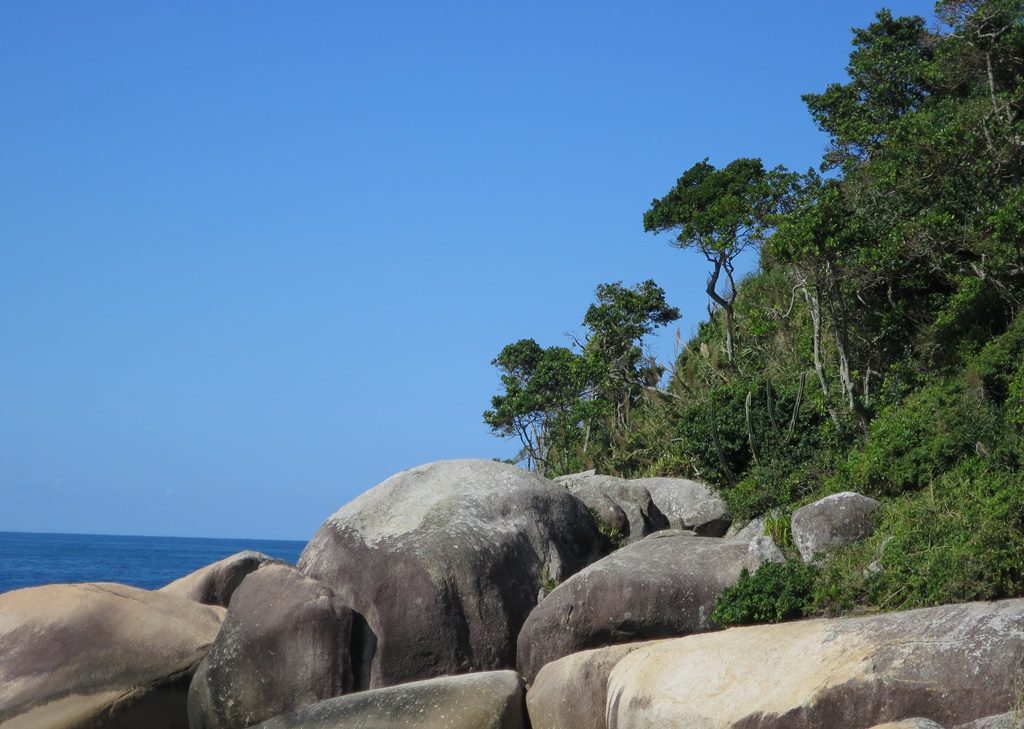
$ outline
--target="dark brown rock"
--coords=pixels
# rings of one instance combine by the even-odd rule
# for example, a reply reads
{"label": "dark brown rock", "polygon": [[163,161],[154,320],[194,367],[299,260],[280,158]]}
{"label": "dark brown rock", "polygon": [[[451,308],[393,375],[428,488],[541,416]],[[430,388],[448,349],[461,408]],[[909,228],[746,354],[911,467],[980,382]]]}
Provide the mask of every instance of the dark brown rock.
{"label": "dark brown rock", "polygon": [[555,483],[506,464],[489,461],[444,461],[402,472],[367,492],[329,518],[303,552],[298,565],[305,573],[329,585],[350,606],[364,616],[377,640],[370,681],[373,688],[436,676],[509,668],[515,665],[516,638],[544,583],[562,581],[600,556],[601,539],[593,519],[581,502]]}
{"label": "dark brown rock", "polygon": [[180,596],[204,604],[227,607],[232,594],[245,577],[272,558],[264,554],[250,550],[246,550],[209,565],[174,581],[163,587],[158,591]]}
{"label": "dark brown rock", "polygon": [[268,562],[247,577],[236,591],[220,633],[197,670],[189,692],[188,709],[190,729],[240,729],[291,710],[365,686],[368,679],[362,672],[367,652],[372,653],[373,636],[366,632],[364,623],[329,588],[305,576],[292,567],[281,562]]}
{"label": "dark brown rock", "polygon": [[110,583],[54,585],[17,590],[0,595],[0,726],[4,729],[108,729],[138,727],[157,729],[185,729],[187,725],[186,700],[190,678],[219,630],[225,610],[173,596]]}
{"label": "dark brown rock", "polygon": [[737,582],[743,569],[757,570],[764,558],[761,551],[751,552],[751,546],[742,542],[688,535],[684,532],[665,531],[623,548],[586,568],[559,586],[539,604],[526,621],[518,638],[518,669],[529,683],[544,664],[575,652],[612,644],[687,634],[707,629],[709,617],[716,601],[723,591]]}

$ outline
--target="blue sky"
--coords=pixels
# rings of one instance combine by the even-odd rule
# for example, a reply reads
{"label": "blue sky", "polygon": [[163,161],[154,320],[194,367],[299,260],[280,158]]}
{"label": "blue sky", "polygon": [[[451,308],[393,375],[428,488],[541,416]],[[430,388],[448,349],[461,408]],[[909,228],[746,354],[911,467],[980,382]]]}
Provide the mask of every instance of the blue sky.
{"label": "blue sky", "polygon": [[[880,5],[872,1],[491,3],[48,2],[0,3],[0,530],[307,539],[330,512],[397,470],[441,458],[509,456],[516,448],[491,436],[480,419],[499,383],[490,361],[507,342],[532,336],[545,345],[566,343],[600,282],[657,280],[682,312],[686,336],[705,313],[704,261],[642,232],[641,213],[693,162],[750,156],[800,169],[816,164],[824,143],[798,97],[843,77],[851,27],[866,25]],[[895,13],[930,15],[930,1],[889,2]],[[673,352],[674,328],[651,343],[664,360]]]}

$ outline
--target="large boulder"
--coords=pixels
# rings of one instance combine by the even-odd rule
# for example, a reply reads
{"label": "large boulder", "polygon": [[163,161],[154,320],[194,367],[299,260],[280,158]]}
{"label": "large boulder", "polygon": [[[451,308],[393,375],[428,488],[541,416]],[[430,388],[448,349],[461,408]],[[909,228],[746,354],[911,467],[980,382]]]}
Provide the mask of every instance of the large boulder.
{"label": "large boulder", "polygon": [[187,728],[186,699],[191,676],[217,634],[224,615],[223,608],[202,605],[179,597],[110,583],[38,586],[0,594],[0,728],[105,729],[142,726],[152,729],[183,729]]}
{"label": "large boulder", "polygon": [[200,603],[227,607],[233,593],[247,575],[272,558],[262,553],[250,550],[246,550],[201,568],[160,588],[160,592],[177,595]]}
{"label": "large boulder", "polygon": [[888,722],[871,727],[871,729],[945,729],[942,726],[926,718],[915,717],[898,721]]}
{"label": "large boulder", "polygon": [[687,634],[707,629],[709,617],[715,603],[724,590],[737,582],[744,567],[754,572],[760,566],[761,552],[752,553],[750,545],[741,542],[695,536],[671,530],[657,533],[619,550],[581,571],[559,586],[540,603],[527,619],[518,638],[518,670],[530,682],[544,664],[575,652],[612,644]]}
{"label": "large boulder", "polygon": [[732,523],[732,517],[724,500],[708,485],[688,479],[665,477],[638,478],[632,482],[646,488],[658,508],[668,520],[671,528],[692,530],[702,536],[720,537],[726,533]]}
{"label": "large boulder", "polygon": [[291,710],[365,686],[368,681],[362,661],[372,650],[373,638],[359,615],[354,614],[329,588],[305,576],[292,567],[281,562],[269,562],[247,577],[236,591],[219,635],[197,670],[189,691],[188,709],[190,729],[240,729]]}
{"label": "large boulder", "polygon": [[1022,729],[1024,726],[1024,711],[1019,709],[1002,714],[978,719],[952,728],[954,729]]}
{"label": "large boulder", "polygon": [[632,543],[653,532],[669,527],[669,522],[654,503],[648,489],[635,480],[628,480],[611,476],[588,473],[564,476],[555,479],[586,505],[599,521],[606,535],[626,543]]}
{"label": "large boulder", "polygon": [[878,500],[852,492],[842,492],[827,497],[798,509],[792,516],[791,529],[793,540],[804,560],[810,562],[818,555],[839,547],[854,543],[870,535],[876,526],[876,513],[880,506]]}
{"label": "large boulder", "polygon": [[663,641],[634,651],[618,662],[608,678],[608,729],[636,729],[654,726],[699,726],[708,729],[751,727],[762,729],[817,729],[821,727],[863,728],[908,717],[925,716],[948,728],[1011,709],[1019,695],[1019,677],[1024,654],[1024,599],[988,603],[969,603],[865,617],[800,621],[768,626],[745,627]]}
{"label": "large boulder", "polygon": [[561,582],[600,556],[602,539],[586,507],[558,484],[501,462],[468,460],[433,463],[395,475],[336,512],[325,522],[300,556],[299,569],[334,589],[344,602],[365,617],[377,641],[369,685],[374,688],[442,675],[509,668],[515,666],[516,638],[543,585]]}
{"label": "large boulder", "polygon": [[622,657],[650,643],[642,642],[612,646],[574,653],[547,664],[540,670],[529,689],[526,698],[531,729],[604,729],[605,725],[607,682],[609,673]]}
{"label": "large boulder", "polygon": [[258,725],[255,729],[381,729],[393,727],[405,729],[522,729],[526,728],[522,681],[513,671],[497,671],[439,678],[353,694],[331,699],[270,720]]}

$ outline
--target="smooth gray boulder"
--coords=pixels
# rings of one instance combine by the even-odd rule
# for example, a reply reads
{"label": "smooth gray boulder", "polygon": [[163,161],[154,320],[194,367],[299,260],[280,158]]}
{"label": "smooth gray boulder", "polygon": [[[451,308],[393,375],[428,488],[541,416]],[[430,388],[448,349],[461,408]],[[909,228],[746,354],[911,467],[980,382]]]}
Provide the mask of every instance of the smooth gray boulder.
{"label": "smooth gray boulder", "polygon": [[1018,599],[989,603],[970,603],[863,617],[799,621],[765,626],[744,627],[662,641],[639,649],[620,659],[608,678],[608,729],[646,729],[653,726],[697,726],[709,729],[818,729],[822,727],[869,727],[907,717],[924,716],[949,728],[1011,709],[1019,697],[1020,666],[1024,660],[1024,600]]}
{"label": "smooth gray boulder", "polygon": [[353,694],[331,699],[261,723],[257,729],[393,729],[526,729],[523,690],[521,679],[513,671],[496,671],[438,678]]}
{"label": "smooth gray boulder", "polygon": [[607,645],[689,634],[708,629],[709,617],[715,603],[724,590],[737,582],[743,569],[755,571],[760,565],[746,543],[669,531],[657,533],[619,550],[581,571],[559,586],[538,605],[526,620],[518,640],[518,670],[529,683],[545,664],[575,652]]}
{"label": "smooth gray boulder", "polygon": [[667,519],[671,528],[692,530],[702,536],[721,537],[726,533],[732,523],[732,517],[724,500],[708,485],[688,479],[665,477],[651,477],[632,480],[632,482],[647,489],[658,508]]}
{"label": "smooth gray boulder", "polygon": [[532,729],[602,729],[606,726],[605,719],[608,674],[623,656],[650,643],[642,642],[617,645],[574,653],[547,664],[540,670],[529,689],[526,698],[528,713]]}
{"label": "smooth gray boulder", "polygon": [[266,554],[250,550],[245,550],[199,569],[160,588],[160,592],[177,595],[200,603],[227,607],[232,594],[245,577],[254,571],[262,564],[273,559]]}
{"label": "smooth gray boulder", "polygon": [[553,482],[502,462],[472,461],[440,461],[397,474],[342,508],[326,521],[303,552],[298,565],[303,572],[333,588],[343,601],[365,617],[377,641],[369,683],[374,688],[437,676],[514,667],[517,636],[544,585],[561,582],[601,556],[602,537],[583,503]]}
{"label": "smooth gray boulder", "polygon": [[223,608],[203,605],[180,597],[109,583],[49,585],[0,593],[0,726],[4,729],[108,729],[134,727],[157,729],[183,729],[187,728],[186,699],[191,676],[217,634],[224,616]]}
{"label": "smooth gray boulder", "polygon": [[878,500],[852,492],[841,492],[824,498],[799,509],[792,515],[791,530],[793,539],[804,561],[809,562],[833,549],[854,543],[869,536],[874,530],[877,522],[876,513],[881,506]]}
{"label": "smooth gray boulder", "polygon": [[668,520],[659,510],[646,487],[634,480],[627,480],[611,476],[588,473],[570,475],[556,478],[555,482],[564,486],[585,504],[599,520],[607,535],[626,543],[632,543],[653,532],[670,527]]}
{"label": "smooth gray boulder", "polygon": [[188,709],[190,729],[240,729],[275,716],[367,685],[364,660],[372,650],[373,638],[359,615],[354,614],[330,589],[281,562],[268,562],[247,577],[236,591],[219,635],[195,673],[189,692]]}

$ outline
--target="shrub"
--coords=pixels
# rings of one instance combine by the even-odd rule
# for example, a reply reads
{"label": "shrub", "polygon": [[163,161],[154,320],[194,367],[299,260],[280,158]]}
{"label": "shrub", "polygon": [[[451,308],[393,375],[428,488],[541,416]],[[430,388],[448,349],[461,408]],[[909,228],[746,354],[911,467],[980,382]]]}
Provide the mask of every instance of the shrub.
{"label": "shrub", "polygon": [[782,563],[768,563],[762,566],[753,574],[743,571],[737,584],[724,592],[717,602],[710,618],[712,624],[721,627],[759,623],[773,623],[801,617],[810,611],[816,568],[796,560]]}

